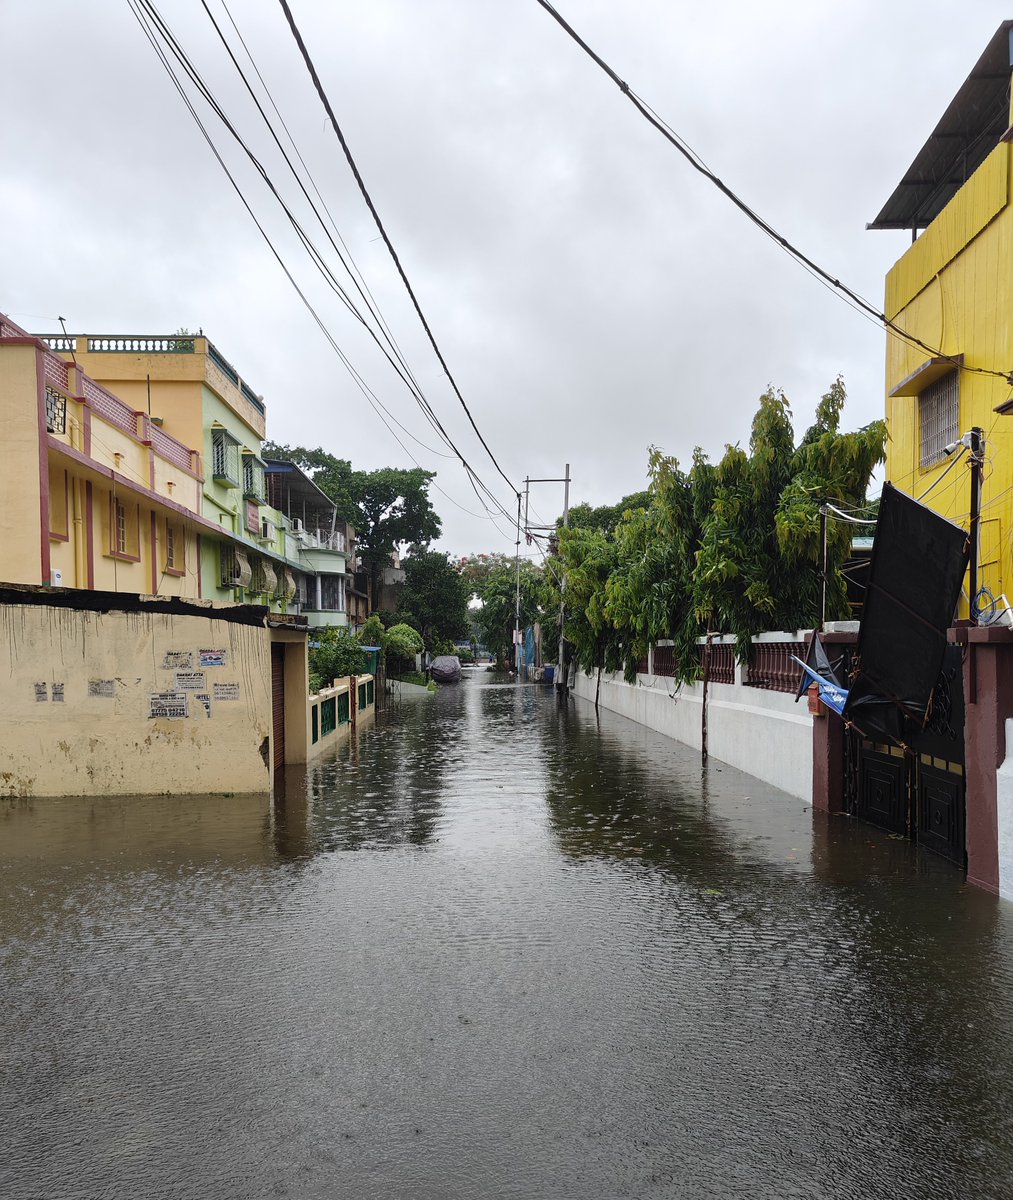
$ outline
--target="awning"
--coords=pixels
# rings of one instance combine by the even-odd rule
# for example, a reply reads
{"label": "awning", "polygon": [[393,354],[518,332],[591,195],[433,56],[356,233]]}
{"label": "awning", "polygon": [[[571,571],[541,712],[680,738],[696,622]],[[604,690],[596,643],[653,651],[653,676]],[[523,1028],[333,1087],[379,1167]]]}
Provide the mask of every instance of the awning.
{"label": "awning", "polygon": [[297,593],[297,586],[295,578],[291,570],[286,567],[283,572],[284,578],[284,597],[286,601],[291,601]]}
{"label": "awning", "polygon": [[252,568],[245,551],[237,548],[235,552],[237,571],[236,585],[244,588],[248,588],[252,579]]}
{"label": "awning", "polygon": [[266,559],[261,561],[261,567],[263,574],[265,594],[273,596],[277,590],[278,586],[278,581],[274,566]]}

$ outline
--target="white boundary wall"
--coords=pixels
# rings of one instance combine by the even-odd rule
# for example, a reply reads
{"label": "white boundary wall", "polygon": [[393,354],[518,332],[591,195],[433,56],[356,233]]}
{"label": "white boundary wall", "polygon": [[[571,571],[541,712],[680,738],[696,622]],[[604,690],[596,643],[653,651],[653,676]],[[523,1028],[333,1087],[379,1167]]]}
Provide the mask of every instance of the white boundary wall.
{"label": "white boundary wall", "polygon": [[1013,901],[1013,720],[1007,719],[1005,723],[1005,732],[1007,752],[1006,758],[997,770],[997,824],[999,891],[1001,897]]}
{"label": "white boundary wall", "polygon": [[[796,703],[793,695],[744,685],[742,665],[736,664],[734,685],[708,683],[708,755],[733,766],[810,804],[812,797],[812,719],[804,699]],[[701,748],[703,684],[681,685],[669,677],[638,675],[636,685],[627,684],[621,674],[602,675],[599,704],[607,709],[697,749]],[[577,672],[572,689],[573,694],[594,704],[597,678]],[[803,635],[792,633],[761,634],[755,641],[800,641]],[[1013,888],[1013,823],[1011,819],[1010,842],[1010,884]],[[1011,818],[1013,814],[1013,763],[1010,776]]]}

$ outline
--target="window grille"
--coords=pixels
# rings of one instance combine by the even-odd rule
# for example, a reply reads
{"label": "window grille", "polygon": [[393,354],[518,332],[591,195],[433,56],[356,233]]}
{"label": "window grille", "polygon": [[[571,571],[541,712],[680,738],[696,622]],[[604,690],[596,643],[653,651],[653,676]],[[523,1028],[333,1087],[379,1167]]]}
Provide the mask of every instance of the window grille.
{"label": "window grille", "polygon": [[127,551],[127,522],[125,506],[118,499],[115,503],[115,548],[117,553],[126,555]]}
{"label": "window grille", "polygon": [[349,695],[347,691],[337,697],[338,702],[337,711],[339,725],[346,723],[350,720],[350,714]]}
{"label": "window grille", "polygon": [[166,570],[176,570],[176,539],[175,530],[171,522],[166,521]]}
{"label": "window grille", "polygon": [[264,467],[262,463],[252,455],[243,455],[243,488],[245,497],[262,502],[266,500],[266,493]]}
{"label": "window grille", "polygon": [[335,699],[333,697],[323,701],[320,705],[321,723],[321,736],[332,732],[336,727],[336,710]]}
{"label": "window grille", "polygon": [[220,548],[220,583],[222,587],[230,587],[236,584],[238,576],[238,570],[236,562],[234,549],[231,545],[223,544]]}
{"label": "window grille", "polygon": [[959,371],[954,370],[927,386],[918,397],[920,433],[920,465],[927,468],[944,457],[944,448],[959,439]]}
{"label": "window grille", "polygon": [[46,390],[46,409],[47,431],[51,433],[66,433],[66,411],[67,401],[65,396],[47,385]]}
{"label": "window grille", "polygon": [[239,475],[239,457],[238,450],[239,444],[225,429],[213,429],[212,434],[212,459],[213,477],[220,482],[226,482],[238,486],[240,482]]}

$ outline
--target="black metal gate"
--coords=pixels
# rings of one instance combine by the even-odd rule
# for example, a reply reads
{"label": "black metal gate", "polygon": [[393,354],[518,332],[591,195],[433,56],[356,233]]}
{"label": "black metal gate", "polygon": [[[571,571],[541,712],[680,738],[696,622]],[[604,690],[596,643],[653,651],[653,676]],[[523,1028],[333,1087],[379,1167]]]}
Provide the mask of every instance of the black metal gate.
{"label": "black metal gate", "polygon": [[965,834],[964,717],[962,647],[949,644],[935,690],[929,723],[914,745],[912,755],[898,747],[873,742],[852,729],[845,733],[845,803],[849,814],[895,833],[908,836],[958,865],[966,868]]}

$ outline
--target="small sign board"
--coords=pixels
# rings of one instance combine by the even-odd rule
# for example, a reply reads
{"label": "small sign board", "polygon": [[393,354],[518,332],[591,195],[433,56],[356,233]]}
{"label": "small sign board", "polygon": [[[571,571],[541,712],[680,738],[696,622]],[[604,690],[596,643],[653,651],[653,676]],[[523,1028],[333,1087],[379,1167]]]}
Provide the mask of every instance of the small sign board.
{"label": "small sign board", "polygon": [[224,649],[217,649],[203,648],[198,650],[199,664],[202,667],[223,667],[227,665],[227,651]]}
{"label": "small sign board", "polygon": [[184,691],[149,693],[149,719],[179,719],[188,717],[188,694]]}
{"label": "small sign board", "polygon": [[191,671],[175,671],[175,683],[177,690],[190,691],[206,691],[206,672],[197,670]]}
{"label": "small sign board", "polygon": [[193,667],[193,652],[190,650],[171,650],[165,652],[161,669],[168,670],[187,669]]}

